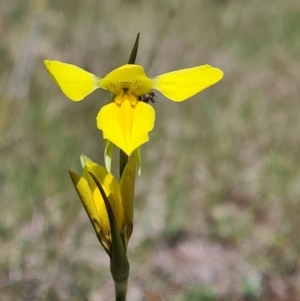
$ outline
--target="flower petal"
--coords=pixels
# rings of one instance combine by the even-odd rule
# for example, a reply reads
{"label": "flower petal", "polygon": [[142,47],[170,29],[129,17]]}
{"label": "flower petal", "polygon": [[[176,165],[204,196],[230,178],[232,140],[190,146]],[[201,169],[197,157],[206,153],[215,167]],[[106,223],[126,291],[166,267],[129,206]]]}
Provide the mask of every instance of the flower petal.
{"label": "flower petal", "polygon": [[82,177],[73,172],[69,171],[70,176],[76,190],[79,196],[88,215],[93,225],[96,232],[99,233],[100,231],[100,222],[98,212],[96,208],[95,204],[93,200],[92,194],[87,181]]}
{"label": "flower petal", "polygon": [[159,91],[166,97],[171,100],[178,102],[183,101],[201,91],[213,85],[219,81],[223,78],[223,71],[217,68],[207,65],[201,66],[179,70],[163,74],[154,78],[153,79],[153,88]]}
{"label": "flower petal", "polygon": [[152,130],[154,125],[155,115],[154,109],[150,105],[140,101],[133,107],[130,104],[129,100],[124,100],[120,106],[115,103],[111,103],[103,107],[98,114],[97,119],[97,125],[99,129],[103,131],[104,139],[108,139],[125,152],[128,156],[138,147],[149,140],[148,136],[148,132]]}
{"label": "flower petal", "polygon": [[144,143],[148,141],[149,141],[148,133],[152,130],[154,126],[155,116],[155,112],[152,106],[148,104],[141,101],[139,101],[135,107],[134,109],[133,122],[131,138],[132,144],[132,149],[134,150]]}
{"label": "flower petal", "polygon": [[100,192],[96,184],[92,178],[88,173],[91,172],[99,181],[103,187],[105,193],[109,200],[115,216],[119,228],[120,230],[124,220],[124,211],[121,202],[120,188],[119,184],[112,174],[108,173],[105,168],[95,163],[91,162],[87,162],[85,167],[83,176],[88,181],[98,213],[100,217],[101,222],[101,226],[106,233],[110,232],[110,228],[109,223],[106,207]]}
{"label": "flower petal", "polygon": [[62,62],[56,61],[45,60],[44,62],[48,71],[53,79],[67,97],[74,101],[79,101],[81,100],[96,89],[100,87],[99,85],[101,79],[93,74],[86,71],[74,65],[68,64]]}
{"label": "flower petal", "polygon": [[121,95],[121,90],[125,88],[130,89],[132,95],[141,95],[149,92],[152,88],[152,79],[148,78],[144,71],[143,67],[139,65],[130,64],[126,64],[114,70],[109,73],[102,79],[100,83],[100,87],[111,92],[116,95]]}
{"label": "flower petal", "polygon": [[[101,243],[109,255],[111,252],[111,245],[109,233],[104,229],[107,228],[100,218],[95,203],[90,187],[86,179],[70,171],[69,172],[70,176],[76,190],[78,194],[88,216]],[[102,203],[104,202],[101,196]]]}

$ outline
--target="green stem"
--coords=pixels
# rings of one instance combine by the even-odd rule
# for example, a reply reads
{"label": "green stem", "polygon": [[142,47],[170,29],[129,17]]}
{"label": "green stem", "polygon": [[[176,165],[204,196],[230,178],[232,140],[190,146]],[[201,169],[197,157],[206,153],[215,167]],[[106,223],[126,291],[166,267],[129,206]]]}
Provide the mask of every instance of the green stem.
{"label": "green stem", "polygon": [[127,285],[127,280],[123,282],[114,282],[115,286],[115,291],[116,301],[126,301]]}
{"label": "green stem", "polygon": [[124,169],[126,166],[128,162],[128,158],[129,158],[120,148],[120,159],[119,164],[120,162],[119,167],[120,179],[121,179]]}

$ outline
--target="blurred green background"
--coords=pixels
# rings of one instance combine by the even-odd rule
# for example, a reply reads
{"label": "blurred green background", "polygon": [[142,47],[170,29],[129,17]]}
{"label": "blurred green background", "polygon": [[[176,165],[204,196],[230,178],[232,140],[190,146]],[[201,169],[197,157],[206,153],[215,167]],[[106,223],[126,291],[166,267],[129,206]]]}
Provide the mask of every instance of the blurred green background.
{"label": "blurred green background", "polygon": [[108,95],[99,89],[78,104],[69,101],[49,77],[43,64],[43,59],[53,59],[75,64],[101,77],[127,61],[137,33],[141,33],[137,63],[144,66],[148,75],[153,76],[173,70],[208,63],[224,70],[226,76],[219,84],[183,103],[173,103],[157,93],[155,105],[157,123],[148,143],[142,147],[143,163],[142,177],[137,178],[134,232],[128,250],[131,267],[128,301],[288,300],[300,300],[300,235],[300,84],[300,0],[191,0],[187,1],[145,0],[78,1],[44,0],[21,1],[11,0],[0,2],[0,265],[0,300],[91,300],[113,300],[114,292],[106,254],[98,242],[68,175],[68,169],[80,172],[79,155],[83,153],[102,164],[104,146],[101,134],[97,129],[95,118],[101,106],[108,101]]}

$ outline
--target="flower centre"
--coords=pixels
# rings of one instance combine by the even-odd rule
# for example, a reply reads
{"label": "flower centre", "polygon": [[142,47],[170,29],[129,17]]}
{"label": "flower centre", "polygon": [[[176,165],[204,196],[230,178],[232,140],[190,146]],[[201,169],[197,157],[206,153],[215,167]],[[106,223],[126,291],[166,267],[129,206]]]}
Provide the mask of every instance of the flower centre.
{"label": "flower centre", "polygon": [[121,105],[123,101],[128,100],[130,101],[131,106],[135,106],[138,100],[137,101],[137,97],[133,96],[131,93],[131,92],[130,88],[126,87],[122,87],[119,95],[116,96],[114,100],[116,104]]}

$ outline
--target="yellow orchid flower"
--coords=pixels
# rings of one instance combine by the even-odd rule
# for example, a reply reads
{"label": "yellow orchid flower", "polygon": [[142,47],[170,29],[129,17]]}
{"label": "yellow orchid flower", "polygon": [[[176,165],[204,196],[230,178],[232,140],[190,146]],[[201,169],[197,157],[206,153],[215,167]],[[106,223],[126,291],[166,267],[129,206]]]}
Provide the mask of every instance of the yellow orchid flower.
{"label": "yellow orchid flower", "polygon": [[120,183],[114,178],[112,174],[108,173],[106,169],[85,157],[81,157],[84,166],[83,175],[80,176],[70,171],[70,176],[77,192],[88,215],[101,244],[105,249],[107,253],[111,256],[113,247],[111,236],[111,230],[107,210],[102,196],[95,182],[89,173],[91,173],[95,176],[103,188],[111,207],[126,250],[128,242],[132,233],[133,227],[134,188],[135,180],[135,161],[132,156],[125,168],[121,178]]}
{"label": "yellow orchid flower", "polygon": [[152,106],[145,102],[137,100],[139,96],[149,93],[152,90],[157,90],[169,99],[176,102],[180,102],[185,100],[220,81],[223,76],[223,71],[209,65],[204,65],[175,71],[167,73],[151,78],[147,76],[142,66],[131,64],[124,65],[112,71],[102,78],[92,74],[74,65],[56,61],[44,60],[47,70],[66,96],[74,101],[80,101],[85,97],[96,89],[101,88],[109,91],[114,95],[113,100],[110,104],[103,106],[97,116],[97,125],[99,129],[103,131],[104,138],[109,140],[129,155],[137,148],[149,140],[148,133],[154,128],[155,112]]}

